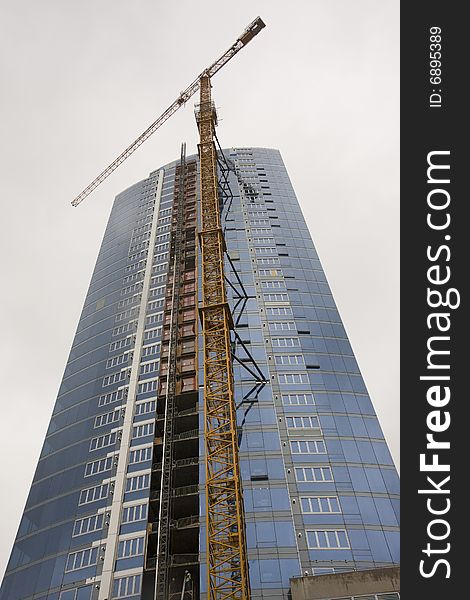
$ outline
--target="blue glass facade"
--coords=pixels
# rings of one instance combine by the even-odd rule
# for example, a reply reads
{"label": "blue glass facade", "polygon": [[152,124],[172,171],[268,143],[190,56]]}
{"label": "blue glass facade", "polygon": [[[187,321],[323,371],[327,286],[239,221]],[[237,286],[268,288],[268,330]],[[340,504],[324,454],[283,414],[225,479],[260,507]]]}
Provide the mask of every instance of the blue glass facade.
{"label": "blue glass facade", "polygon": [[[367,568],[398,563],[398,477],[297,200],[278,150],[255,148],[237,148],[223,151],[229,168],[221,213],[227,246],[227,287],[234,318],[234,370],[250,576],[253,598],[287,598],[290,576]],[[168,371],[164,337],[170,323],[166,303],[172,278],[170,244],[178,182],[178,161],[153,172],[149,177],[118,195],[111,213],[50,424],[0,594],[0,600],[78,600],[122,598],[150,598],[158,543],[159,490],[164,436],[159,399]],[[176,407],[172,522],[178,531],[171,540],[175,579],[188,569],[192,572],[195,596],[205,597],[204,453],[201,435],[202,415],[202,377],[197,377],[194,341],[197,326],[195,266],[186,257],[182,304],[181,405]],[[192,253],[191,223],[195,216],[191,178],[187,179],[186,232],[187,257]],[[197,178],[197,158],[188,157],[193,179]]]}

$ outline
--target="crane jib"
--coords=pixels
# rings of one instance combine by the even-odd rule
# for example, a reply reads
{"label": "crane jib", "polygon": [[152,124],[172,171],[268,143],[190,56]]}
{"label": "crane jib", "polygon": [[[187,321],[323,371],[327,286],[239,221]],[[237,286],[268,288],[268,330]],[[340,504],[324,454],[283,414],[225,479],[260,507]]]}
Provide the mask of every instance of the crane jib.
{"label": "crane jib", "polygon": [[132,143],[105,169],[70,203],[74,206],[77,206],[93,191],[145,141],[171,116],[193,96],[200,89],[200,79],[205,75],[212,76],[216,73],[252,39],[258,34],[265,25],[261,18],[257,17],[244,31],[237,39],[235,43],[218,59],[209,67],[202,72],[178,97],[164,112],[160,117],[156,120]]}

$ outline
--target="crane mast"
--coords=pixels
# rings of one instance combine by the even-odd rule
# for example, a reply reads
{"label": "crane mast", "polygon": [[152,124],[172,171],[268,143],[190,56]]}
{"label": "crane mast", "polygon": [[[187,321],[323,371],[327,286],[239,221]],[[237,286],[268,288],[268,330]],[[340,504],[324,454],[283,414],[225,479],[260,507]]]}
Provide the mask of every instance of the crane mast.
{"label": "crane mast", "polygon": [[209,600],[249,600],[250,595],[246,549],[244,513],[238,451],[236,413],[233,383],[233,372],[230,343],[230,330],[232,326],[232,318],[226,295],[224,272],[224,256],[225,242],[220,220],[217,175],[217,156],[214,141],[214,132],[217,119],[214,105],[211,99],[211,86],[209,74],[201,76],[199,110],[197,117],[199,132],[201,230],[199,234],[202,270],[202,304],[201,313],[204,354],[204,398],[207,550],[207,569]]}

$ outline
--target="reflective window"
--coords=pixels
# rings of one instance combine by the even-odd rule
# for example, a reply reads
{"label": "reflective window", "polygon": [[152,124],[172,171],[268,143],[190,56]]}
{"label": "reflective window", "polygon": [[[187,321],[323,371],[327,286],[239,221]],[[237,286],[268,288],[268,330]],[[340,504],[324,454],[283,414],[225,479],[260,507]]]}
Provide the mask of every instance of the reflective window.
{"label": "reflective window", "polygon": [[136,491],[148,488],[150,484],[150,474],[145,474],[143,475],[133,476],[128,478],[126,482],[126,492]]}
{"label": "reflective window", "polygon": [[132,438],[133,439],[135,439],[146,436],[151,435],[154,433],[154,422],[152,421],[153,422],[145,423],[140,425],[136,425],[133,427]]}
{"label": "reflective window", "polygon": [[305,384],[309,383],[308,373],[279,373],[278,376],[279,383],[288,385],[297,384]]}
{"label": "reflective window", "polygon": [[303,365],[305,364],[303,355],[297,354],[295,355],[275,355],[275,365]]}
{"label": "reflective window", "polygon": [[325,444],[323,440],[296,440],[290,442],[290,446],[292,454],[326,454],[326,449]]}
{"label": "reflective window", "polygon": [[95,531],[102,529],[103,525],[103,514],[98,514],[82,518],[75,521],[73,529],[73,537],[83,535]]}
{"label": "reflective window", "polygon": [[92,439],[90,443],[90,451],[99,449],[110,446],[115,444],[117,439],[117,432],[112,432]]}
{"label": "reflective window", "polygon": [[286,416],[286,424],[288,428],[294,428],[298,429],[307,428],[319,428],[320,426],[318,417],[315,415],[298,415],[294,416]]}
{"label": "reflective window", "polygon": [[99,399],[98,404],[99,407],[121,400],[124,398],[124,388],[119,389],[119,390],[102,395]]}
{"label": "reflective window", "polygon": [[129,455],[129,464],[134,464],[152,459],[152,447],[141,448],[140,449],[132,450]]}
{"label": "reflective window", "polygon": [[300,339],[296,337],[278,337],[272,339],[272,344],[273,348],[276,347],[300,347]]}
{"label": "reflective window", "polygon": [[141,587],[141,575],[130,575],[132,576],[123,577],[115,579],[113,585],[112,599],[116,599],[140,595]]}
{"label": "reflective window", "polygon": [[135,415],[140,415],[152,412],[154,412],[156,408],[156,401],[154,400],[149,400],[151,401],[147,401],[136,404]]}
{"label": "reflective window", "polygon": [[81,491],[79,501],[79,505],[83,505],[106,498],[107,498],[109,490],[109,483],[104,484],[85,489]]}
{"label": "reflective window", "polygon": [[313,394],[305,393],[307,394],[282,394],[282,401],[284,405],[314,405],[315,403],[314,399]]}
{"label": "reflective window", "polygon": [[285,322],[287,321],[277,321],[273,322],[269,322],[269,328],[271,331],[286,330],[296,330],[296,327],[295,322],[291,321]]}
{"label": "reflective window", "polygon": [[138,537],[119,541],[118,548],[118,558],[126,558],[143,554],[144,544],[144,537]]}
{"label": "reflective window", "polygon": [[112,468],[113,464],[114,457],[111,456],[87,463],[85,468],[85,472],[84,476],[87,477],[107,471]]}
{"label": "reflective window", "polygon": [[313,467],[295,467],[295,473],[297,481],[302,482],[314,482],[333,481],[333,478],[331,468],[328,466],[317,466]]}
{"label": "reflective window", "polygon": [[300,497],[301,509],[304,514],[338,513],[341,513],[338,497],[334,496],[311,496],[305,497]]}
{"label": "reflective window", "polygon": [[152,380],[140,383],[138,385],[137,393],[140,394],[155,391],[157,388],[158,382],[158,378]]}
{"label": "reflective window", "polygon": [[308,530],[306,531],[308,547],[311,549],[319,549],[342,548],[346,549],[350,547],[349,544],[347,534],[345,530]]}
{"label": "reflective window", "polygon": [[121,411],[122,410],[118,409],[111,412],[99,415],[95,418],[94,427],[95,428],[109,424],[115,422],[119,420],[121,416]]}
{"label": "reflective window", "polygon": [[124,507],[122,517],[122,524],[134,522],[147,519],[147,511],[148,507],[146,503],[136,505]]}
{"label": "reflective window", "polygon": [[65,570],[65,572],[68,572],[84,568],[93,565],[97,564],[98,552],[98,547],[93,547],[95,548],[90,548],[71,553],[68,554]]}

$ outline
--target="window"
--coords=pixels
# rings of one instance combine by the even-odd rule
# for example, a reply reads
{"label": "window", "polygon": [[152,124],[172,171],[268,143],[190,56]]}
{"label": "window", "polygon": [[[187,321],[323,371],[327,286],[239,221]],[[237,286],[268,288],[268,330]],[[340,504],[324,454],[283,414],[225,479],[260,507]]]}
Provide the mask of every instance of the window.
{"label": "window", "polygon": [[140,261],[130,265],[126,266],[126,271],[129,272],[134,272],[134,271],[143,269],[145,266],[145,261],[143,260]]}
{"label": "window", "polygon": [[96,501],[107,498],[109,490],[109,483],[104,484],[85,489],[80,492],[79,505],[84,505]]}
{"label": "window", "polygon": [[274,269],[276,268],[271,269],[263,268],[259,268],[258,272],[260,276],[283,276],[283,271],[280,269]]}
{"label": "window", "polygon": [[154,432],[154,423],[153,421],[151,422],[133,426],[133,428],[132,439],[136,439],[142,437],[144,437],[148,435],[152,435]]}
{"label": "window", "polygon": [[128,362],[130,356],[130,352],[128,350],[127,352],[111,358],[107,360],[106,367],[107,368],[108,368],[120,365]]}
{"label": "window", "polygon": [[146,316],[146,323],[147,325],[152,324],[163,321],[163,313],[162,311],[151,315]]}
{"label": "window", "polygon": [[154,412],[156,408],[156,401],[154,400],[149,400],[151,401],[147,401],[136,404],[135,413],[136,417],[138,415],[148,414],[146,413]]}
{"label": "window", "polygon": [[132,330],[136,328],[135,321],[132,321],[124,325],[119,326],[113,329],[112,334],[114,336],[115,336]]}
{"label": "window", "polygon": [[98,514],[75,520],[73,530],[72,537],[76,537],[82,535],[96,531],[101,530],[103,526],[103,514]]}
{"label": "window", "polygon": [[308,384],[309,382],[308,373],[279,373],[278,376],[279,383],[288,385],[299,384]]}
{"label": "window", "polygon": [[133,340],[133,336],[128,336],[122,340],[119,340],[110,344],[109,351],[111,352],[131,345]]}
{"label": "window", "polygon": [[[144,242],[139,242],[138,244],[134,244],[129,248],[129,252],[136,252],[145,248],[148,248],[149,242],[148,244],[148,240]],[[132,239],[131,242],[133,241]]]}
{"label": "window", "polygon": [[158,252],[161,252],[169,249],[169,242],[164,242],[162,243],[156,244],[154,250]]}
{"label": "window", "polygon": [[305,364],[303,355],[275,355],[274,357],[276,365],[303,365]]}
{"label": "window", "polygon": [[310,549],[328,549],[333,548],[342,549],[346,549],[350,548],[347,535],[346,530],[307,530],[306,532],[308,547]]}
{"label": "window", "polygon": [[152,456],[152,448],[150,445],[149,447],[141,448],[131,451],[129,455],[129,464],[134,464],[151,460]]}
{"label": "window", "polygon": [[116,315],[115,319],[115,323],[125,319],[135,316],[137,311],[137,307],[134,307]]}
{"label": "window", "polygon": [[334,496],[314,496],[312,497],[300,497],[300,501],[302,512],[305,514],[340,513],[341,513],[338,497]]}
{"label": "window", "polygon": [[319,428],[320,426],[318,417],[314,415],[303,416],[294,416],[286,416],[286,424],[288,428],[295,428],[299,429],[308,428]]}
{"label": "window", "polygon": [[[126,287],[121,290],[121,295],[123,296],[133,292],[140,291],[142,288],[142,284],[143,283],[139,282],[127,287]],[[136,278],[140,274],[138,273],[132,276],[132,277]]]}
{"label": "window", "polygon": [[77,552],[69,553],[66,564],[65,572],[69,572],[97,564],[98,554],[98,547],[88,548],[90,549],[81,550]]}
{"label": "window", "polygon": [[275,242],[274,238],[270,237],[253,237],[252,239],[253,243],[268,244],[274,244]]}
{"label": "window", "polygon": [[296,337],[280,337],[278,338],[273,338],[272,340],[272,344],[273,348],[280,347],[278,348],[285,347],[300,347],[300,339]]}
{"label": "window", "polygon": [[165,233],[157,236],[156,235],[155,242],[162,242],[170,239],[170,235],[169,233]]}
{"label": "window", "polygon": [[314,405],[315,403],[314,399],[313,394],[305,393],[307,394],[282,394],[282,403],[285,405]]}
{"label": "window", "polygon": [[153,328],[144,332],[144,340],[147,341],[155,338],[160,337],[160,336],[162,332],[162,326],[158,326],[160,327]]}
{"label": "window", "polygon": [[[123,280],[123,285],[125,285],[134,281],[137,281],[142,279],[144,275],[144,270],[140,270],[124,277]],[[129,271],[129,268],[125,269]],[[120,293],[123,294],[123,291]]]}
{"label": "window", "polygon": [[162,308],[164,305],[165,300],[163,298],[161,299],[155,300],[148,303],[148,312],[151,312],[158,309],[158,308]]}
{"label": "window", "polygon": [[295,472],[296,480],[299,482],[316,482],[333,481],[333,478],[331,468],[328,466],[317,466],[313,467],[296,467]]}
{"label": "window", "polygon": [[143,226],[133,229],[133,230],[132,234],[135,235],[143,233],[148,232],[151,228],[150,224]]}
{"label": "window", "polygon": [[123,399],[125,396],[124,392],[127,391],[124,387],[119,390],[105,394],[100,396],[98,402],[98,407],[104,406]]}
{"label": "window", "polygon": [[111,412],[99,415],[95,418],[94,428],[106,425],[120,420],[123,409],[118,409]]}
{"label": "window", "polygon": [[139,302],[141,298],[141,294],[136,294],[131,297],[123,299],[118,302],[118,308],[123,308],[123,307],[138,303]]}
{"label": "window", "polygon": [[141,575],[132,575],[115,579],[114,578],[113,586],[112,599],[126,598],[130,596],[140,596],[141,588]]}
{"label": "window", "polygon": [[162,274],[158,275],[156,275],[152,277],[150,282],[150,286],[153,287],[159,284],[164,283],[165,283],[166,279],[166,275]]}
{"label": "window", "polygon": [[145,475],[140,475],[129,477],[126,482],[126,492],[130,492],[139,491],[148,488],[150,484],[150,474],[143,474]]}
{"label": "window", "polygon": [[113,465],[114,458],[112,456],[87,463],[85,467],[85,477],[87,477],[107,471],[111,469]]}
{"label": "window", "polygon": [[122,381],[127,378],[128,369],[126,368],[122,370],[104,377],[103,380],[102,386],[105,387],[112,384]]}
{"label": "window", "polygon": [[287,302],[289,299],[288,294],[284,293],[271,293],[267,294],[263,294],[264,301],[267,302]]}
{"label": "window", "polygon": [[90,443],[90,451],[92,451],[113,445],[117,442],[117,432],[113,431],[115,432],[108,433],[92,439]]}
{"label": "window", "polygon": [[147,257],[148,251],[146,250],[144,250],[137,253],[129,255],[128,259],[130,263],[131,262],[140,261],[141,259],[145,259]]}
{"label": "window", "polygon": [[160,343],[156,343],[158,344],[147,345],[149,346],[144,346],[142,349],[142,357],[144,357],[152,355],[158,353],[160,350]]}
{"label": "window", "polygon": [[168,263],[166,261],[165,263],[161,263],[154,265],[153,264],[152,270],[154,273],[157,272],[161,272],[166,271],[168,267]]}
{"label": "window", "polygon": [[264,228],[251,228],[252,235],[253,234],[269,234],[271,233],[271,229],[268,227]]}
{"label": "window", "polygon": [[290,322],[281,321],[277,321],[279,322],[273,322],[269,323],[269,328],[271,331],[286,330],[295,330],[296,326],[294,322],[288,321]]}
{"label": "window", "polygon": [[326,449],[325,444],[323,440],[293,440],[290,442],[291,452],[294,454],[326,454]]}
{"label": "window", "polygon": [[142,375],[158,371],[159,365],[160,360],[155,360],[157,361],[152,361],[140,364],[140,375]]}
{"label": "window", "polygon": [[148,240],[150,236],[150,231],[147,229],[148,230],[142,233],[138,231],[133,231],[132,239],[132,243],[135,243]]}
{"label": "window", "polygon": [[279,307],[268,307],[266,308],[266,312],[267,316],[290,316],[294,313],[292,313],[292,308],[290,307],[281,306]]}
{"label": "window", "polygon": [[149,297],[153,297],[164,296],[165,294],[165,286],[160,286],[150,290],[149,295]]}
{"label": "window", "polygon": [[261,281],[261,287],[264,289],[286,289],[285,282],[281,280],[269,280],[267,281]]}
{"label": "window", "polygon": [[157,389],[158,382],[158,378],[153,380],[143,382],[138,384],[137,394],[141,394],[154,391]]}
{"label": "window", "polygon": [[257,258],[257,264],[274,264],[279,265],[280,263],[280,259],[276,257],[272,257],[268,258]]}
{"label": "window", "polygon": [[147,511],[148,507],[147,504],[140,504],[131,506],[124,507],[123,511],[122,520],[122,524],[134,522],[147,519]]}
{"label": "window", "polygon": [[258,254],[277,254],[277,250],[276,247],[256,247],[255,249],[255,253]]}

